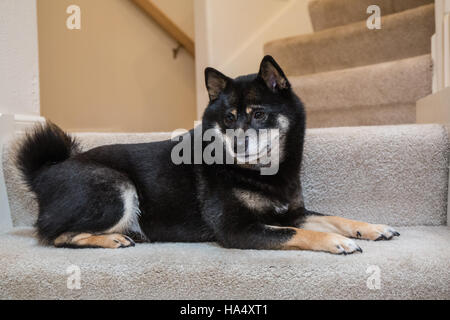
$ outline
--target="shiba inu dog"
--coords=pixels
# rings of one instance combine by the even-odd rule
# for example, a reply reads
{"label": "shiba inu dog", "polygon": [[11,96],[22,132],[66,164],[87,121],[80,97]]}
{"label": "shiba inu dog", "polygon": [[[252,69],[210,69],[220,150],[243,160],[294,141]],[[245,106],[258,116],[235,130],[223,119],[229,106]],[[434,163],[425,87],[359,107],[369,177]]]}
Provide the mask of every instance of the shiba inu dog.
{"label": "shiba inu dog", "polygon": [[[36,127],[21,143],[17,157],[17,163],[29,188],[35,193],[39,204],[39,214],[36,224],[38,235],[42,242],[59,247],[90,247],[117,248],[134,246],[135,241],[154,242],[198,242],[215,241],[226,248],[257,249],[291,249],[324,251],[337,254],[348,254],[363,250],[351,238],[374,240],[389,239],[400,234],[389,226],[371,224],[308,211],[303,204],[300,176],[305,130],[305,113],[302,103],[292,90],[289,81],[280,67],[269,55],[262,60],[259,73],[231,79],[213,68],[205,69],[205,79],[210,101],[204,113],[200,133],[204,137],[210,131],[220,146],[210,152],[210,156],[221,158],[220,154],[233,160],[226,163],[195,161],[196,155],[204,156],[209,146],[204,140],[195,148],[195,129],[185,133],[182,140],[189,143],[180,156],[187,161],[174,161],[174,150],[181,143],[172,139],[159,142],[101,146],[82,153],[76,140],[51,123]],[[257,132],[268,130],[274,134],[250,138],[244,133],[252,131]],[[277,168],[269,174],[262,174],[264,169]],[[261,162],[263,152],[268,162]],[[230,138],[228,131],[237,133]]]}

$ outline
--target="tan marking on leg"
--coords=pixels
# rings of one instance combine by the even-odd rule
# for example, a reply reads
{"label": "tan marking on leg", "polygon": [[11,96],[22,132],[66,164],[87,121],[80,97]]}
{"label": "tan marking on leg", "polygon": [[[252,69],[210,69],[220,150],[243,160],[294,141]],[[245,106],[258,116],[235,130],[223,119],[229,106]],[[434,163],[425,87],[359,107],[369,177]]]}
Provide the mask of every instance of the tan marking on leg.
{"label": "tan marking on leg", "polygon": [[232,112],[231,113],[236,117],[237,117],[237,111],[238,110],[234,109],[230,111]]}
{"label": "tan marking on leg", "polygon": [[348,254],[353,253],[356,251],[362,252],[359,246],[352,240],[343,236],[338,234],[292,228],[296,233],[290,240],[283,244],[282,249],[287,250],[303,250],[324,251],[336,254]]}
{"label": "tan marking on leg", "polygon": [[92,236],[92,234],[88,233],[74,233],[68,232],[70,233],[65,233],[61,235],[54,240],[54,245],[58,247],[61,246],[63,246],[69,244],[75,239],[81,239],[86,238],[90,236]]}
{"label": "tan marking on leg", "polygon": [[390,239],[394,236],[398,236],[400,234],[389,226],[377,224],[372,224],[348,219],[334,216],[309,216],[306,221],[302,226],[302,229],[337,233],[348,237],[371,240]]}
{"label": "tan marking on leg", "polygon": [[67,246],[84,247],[114,248],[118,248],[125,247],[134,246],[134,242],[128,237],[117,233],[96,235],[88,233],[82,233],[78,234],[72,233],[65,233],[60,236],[54,240],[54,245],[57,247]]}

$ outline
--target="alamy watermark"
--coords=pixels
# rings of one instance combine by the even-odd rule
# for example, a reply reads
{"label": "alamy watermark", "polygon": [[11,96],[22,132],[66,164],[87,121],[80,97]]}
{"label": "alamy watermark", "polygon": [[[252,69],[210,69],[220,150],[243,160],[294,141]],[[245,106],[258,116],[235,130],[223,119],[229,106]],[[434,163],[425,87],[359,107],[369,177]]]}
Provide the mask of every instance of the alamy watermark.
{"label": "alamy watermark", "polygon": [[68,6],[66,10],[66,13],[71,15],[67,18],[66,23],[66,27],[70,30],[80,30],[81,28],[81,10],[79,6],[77,5],[71,4],[73,5]]}
{"label": "alamy watermark", "polygon": [[371,275],[367,278],[366,284],[368,289],[373,290],[380,290],[381,288],[381,270],[379,266],[375,265],[371,265],[366,269],[366,273]]}
{"label": "alamy watermark", "polygon": [[171,159],[174,164],[235,164],[243,166],[248,166],[260,170],[261,175],[273,175],[278,172],[280,160],[280,133],[279,129],[249,129],[245,130],[239,129],[226,129],[224,133],[218,126],[204,130],[201,124],[198,124],[193,131],[193,135],[186,130],[182,129],[174,131],[170,140],[178,142],[172,149],[171,154]]}
{"label": "alamy watermark", "polygon": [[377,5],[370,5],[367,9],[367,14],[371,14],[367,20],[366,23],[367,28],[371,30],[377,29],[381,29],[381,10],[379,6]]}
{"label": "alamy watermark", "polygon": [[66,285],[67,283],[67,289],[72,290],[77,290],[81,289],[81,270],[79,266],[75,265],[71,265],[66,268],[66,274],[68,275]]}

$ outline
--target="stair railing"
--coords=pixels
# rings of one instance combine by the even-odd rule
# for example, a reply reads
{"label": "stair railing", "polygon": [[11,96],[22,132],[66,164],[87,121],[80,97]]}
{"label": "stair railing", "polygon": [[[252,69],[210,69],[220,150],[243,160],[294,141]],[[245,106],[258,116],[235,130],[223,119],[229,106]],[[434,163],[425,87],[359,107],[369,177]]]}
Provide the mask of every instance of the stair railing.
{"label": "stair railing", "polygon": [[173,38],[178,42],[179,46],[173,50],[174,57],[175,59],[181,46],[185,48],[187,52],[195,58],[195,45],[193,40],[182,30],[161,10],[150,0],[131,0],[146,13],[164,30]]}

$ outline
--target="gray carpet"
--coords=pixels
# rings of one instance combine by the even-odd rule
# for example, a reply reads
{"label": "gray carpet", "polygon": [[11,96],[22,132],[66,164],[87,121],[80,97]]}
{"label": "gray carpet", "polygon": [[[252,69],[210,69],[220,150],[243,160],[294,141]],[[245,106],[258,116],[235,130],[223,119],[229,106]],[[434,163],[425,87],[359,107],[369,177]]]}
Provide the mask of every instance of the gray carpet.
{"label": "gray carpet", "polygon": [[388,15],[400,12],[420,6],[435,2],[432,0],[313,0],[308,3],[308,7],[314,31],[318,31],[343,25],[349,24],[360,21],[366,20],[369,16],[366,12],[368,7],[371,5],[378,5],[380,8],[382,17]]}
{"label": "gray carpet", "polygon": [[[388,125],[416,123],[416,102],[431,93],[432,81],[432,71],[430,59],[430,39],[435,29],[433,0],[314,0],[309,3],[309,12],[315,32],[271,41],[265,44],[264,51],[274,57],[289,77],[295,90],[305,103],[308,116],[307,128],[318,128],[348,126]],[[381,10],[381,29],[371,30],[367,28],[366,21],[369,15],[365,12],[369,5],[378,5]]]}
{"label": "gray carpet", "polygon": [[[448,248],[450,240],[450,228],[442,227],[400,227],[401,237],[391,241],[375,242],[356,240],[365,252],[347,256],[338,256],[325,253],[300,251],[267,251],[224,249],[212,243],[197,244],[173,243],[138,244],[135,248],[119,249],[87,249],[79,250],[44,247],[37,244],[29,229],[17,229],[9,234],[0,236],[0,299],[32,299],[36,298],[57,299],[241,299],[450,299],[450,252]],[[81,273],[81,290],[67,288],[67,268],[72,265],[79,266]],[[380,289],[369,290],[367,282],[374,271],[366,272],[370,266],[378,266],[380,273]]]}
{"label": "gray carpet", "polygon": [[430,4],[383,17],[381,30],[369,30],[366,25],[366,21],[359,22],[324,30],[310,34],[295,36],[283,39],[274,40],[265,44],[264,49],[265,53],[272,55],[284,69],[288,76],[309,74],[343,69],[407,58],[431,53],[430,39],[434,32],[435,27],[434,16],[434,4]]}
{"label": "gray carpet", "polygon": [[318,73],[310,75],[289,77],[294,90],[304,102],[307,113],[307,128],[350,126],[406,124],[416,122],[416,101],[432,93],[432,64],[430,54],[416,57],[395,61],[341,70]]}

